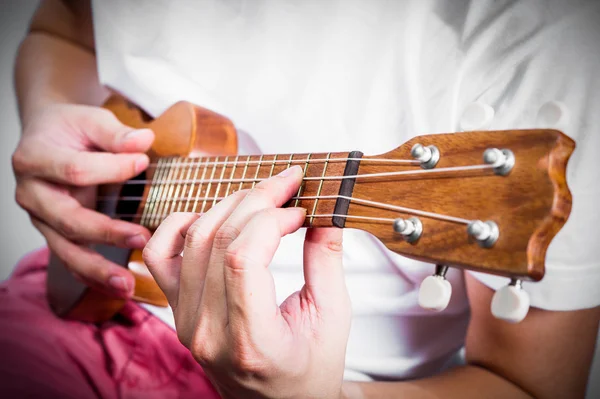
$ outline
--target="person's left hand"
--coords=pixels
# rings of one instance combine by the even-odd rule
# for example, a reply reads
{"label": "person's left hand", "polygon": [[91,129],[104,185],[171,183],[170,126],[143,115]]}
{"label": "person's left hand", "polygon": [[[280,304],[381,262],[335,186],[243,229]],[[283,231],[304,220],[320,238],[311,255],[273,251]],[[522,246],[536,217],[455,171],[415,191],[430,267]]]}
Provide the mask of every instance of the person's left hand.
{"label": "person's left hand", "polygon": [[190,350],[222,396],[228,398],[340,398],[346,348],[350,326],[351,308],[342,266],[342,229],[308,229],[304,246],[304,287],[277,306],[274,282],[268,267],[282,237],[299,229],[305,220],[305,209],[279,208],[297,192],[302,176],[301,168],[294,167],[281,174],[260,183],[250,191],[240,191],[226,198],[201,217],[188,213],[173,214],[162,223],[144,250],[144,260],[173,308],[179,340]]}

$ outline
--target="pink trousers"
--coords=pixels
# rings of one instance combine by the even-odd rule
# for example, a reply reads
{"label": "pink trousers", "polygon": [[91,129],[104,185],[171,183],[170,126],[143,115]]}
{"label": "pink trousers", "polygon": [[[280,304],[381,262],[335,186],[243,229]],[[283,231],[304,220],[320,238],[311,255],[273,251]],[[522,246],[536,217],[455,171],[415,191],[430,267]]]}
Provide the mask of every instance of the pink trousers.
{"label": "pink trousers", "polygon": [[133,303],[128,303],[121,313],[111,321],[98,325],[63,320],[56,317],[50,310],[46,300],[46,270],[49,254],[46,248],[27,255],[17,266],[12,276],[0,285],[0,398],[161,398],[219,398],[200,367],[194,360],[188,350],[180,344],[174,331],[144,309]]}

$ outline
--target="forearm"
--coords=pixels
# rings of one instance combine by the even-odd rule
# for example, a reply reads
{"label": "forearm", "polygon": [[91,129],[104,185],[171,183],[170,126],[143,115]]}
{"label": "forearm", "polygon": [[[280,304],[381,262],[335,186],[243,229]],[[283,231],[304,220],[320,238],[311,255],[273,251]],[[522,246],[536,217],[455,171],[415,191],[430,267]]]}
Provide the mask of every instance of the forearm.
{"label": "forearm", "polygon": [[93,105],[100,105],[107,97],[108,91],[99,84],[93,42],[90,38],[92,25],[85,24],[85,18],[59,1],[47,1],[42,4],[32,20],[29,33],[20,46],[15,68],[15,83],[21,119],[23,123],[38,110],[52,103],[75,103]]}
{"label": "forearm", "polygon": [[391,398],[416,399],[434,399],[443,398],[447,399],[479,397],[504,399],[508,397],[516,399],[531,399],[532,396],[507,380],[489,371],[479,367],[471,365],[452,369],[448,371],[432,377],[417,380],[401,382],[345,382],[343,386],[343,399]]}

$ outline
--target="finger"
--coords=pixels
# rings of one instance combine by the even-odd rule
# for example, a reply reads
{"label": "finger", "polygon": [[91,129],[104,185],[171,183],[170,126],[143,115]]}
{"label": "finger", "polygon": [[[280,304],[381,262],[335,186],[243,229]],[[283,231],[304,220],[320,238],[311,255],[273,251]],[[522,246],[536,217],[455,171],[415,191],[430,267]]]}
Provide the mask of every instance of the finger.
{"label": "finger", "polygon": [[[180,320],[189,320],[195,328],[199,308],[205,288],[205,282],[207,278],[207,271],[210,270],[209,261],[213,244],[217,231],[247,194],[247,189],[235,193],[222,200],[208,212],[202,215],[190,228],[187,232],[185,243],[183,260],[181,268],[180,288],[178,299],[178,308],[175,317]],[[216,295],[213,301],[225,303],[222,278],[222,268],[216,268],[221,274],[221,282],[212,295]],[[201,316],[209,319],[215,311],[215,307],[211,306]],[[185,342],[189,342],[191,335],[180,337]],[[191,334],[191,326],[188,330]]]}
{"label": "finger", "polygon": [[[302,180],[303,173],[301,167],[297,165],[283,171],[277,175],[259,183],[250,191],[244,200],[227,221],[226,226],[230,226],[234,229],[241,230],[254,214],[254,213],[267,208],[277,208],[283,205],[297,192]],[[222,243],[226,246],[229,242]],[[235,239],[235,235],[229,238]]]}
{"label": "finger", "polygon": [[253,337],[262,330],[269,329],[278,314],[273,278],[268,268],[283,236],[296,231],[303,225],[306,215],[305,208],[293,208],[283,209],[279,208],[265,210],[258,213],[247,224],[238,237],[227,249],[225,255],[225,283],[229,324],[232,332],[251,332]]}
{"label": "finger", "polygon": [[70,126],[74,127],[79,133],[85,137],[96,147],[106,151],[115,153],[126,152],[146,152],[150,147],[154,139],[154,134],[149,128],[136,129],[121,123],[117,117],[110,111],[105,109],[93,107],[82,106],[80,107],[74,107],[70,116],[71,120]]}
{"label": "finger", "polygon": [[45,237],[49,247],[58,258],[64,263],[65,267],[89,285],[95,288],[121,298],[129,298],[133,293],[135,281],[130,272],[125,268],[117,265],[107,260],[99,254],[86,247],[74,244],[68,241],[50,227],[38,219],[32,217],[32,223]]}
{"label": "finger", "polygon": [[51,151],[44,147],[38,145],[23,152],[19,173],[50,180],[59,183],[77,186],[87,186],[122,182],[136,176],[147,168],[150,159],[144,154],[115,154],[103,152],[88,152],[65,148],[56,148]]}
{"label": "finger", "polygon": [[[238,236],[240,232],[248,222],[257,212],[265,209],[278,207],[284,204],[298,189],[302,175],[302,170],[298,165],[285,170],[278,175],[261,182],[252,189],[235,209],[215,234],[209,261],[210,266],[206,276],[205,290],[202,297],[199,312],[202,324],[202,319],[209,320],[208,324],[214,333],[226,325],[228,319],[227,304],[223,299],[226,294],[225,289],[223,264],[225,264],[225,255],[229,246]],[[262,250],[262,243],[258,243],[257,250]]]}
{"label": "finger", "polygon": [[144,261],[159,286],[166,296],[172,308],[176,310],[182,259],[181,252],[183,251],[186,234],[191,225],[199,218],[199,215],[194,213],[173,213],[162,222],[144,249],[143,254]]}
{"label": "finger", "polygon": [[348,297],[344,274],[342,258],[342,230],[337,228],[314,228],[307,230],[304,246],[304,271],[305,287],[310,295],[308,295],[319,309],[326,308],[334,310],[341,301],[346,301]]}
{"label": "finger", "polygon": [[113,219],[103,214],[83,207],[79,202],[56,187],[45,182],[33,179],[22,180],[17,188],[17,201],[20,205],[61,235],[71,241],[90,243],[99,243],[135,249],[143,249],[150,236],[149,231],[140,225]]}

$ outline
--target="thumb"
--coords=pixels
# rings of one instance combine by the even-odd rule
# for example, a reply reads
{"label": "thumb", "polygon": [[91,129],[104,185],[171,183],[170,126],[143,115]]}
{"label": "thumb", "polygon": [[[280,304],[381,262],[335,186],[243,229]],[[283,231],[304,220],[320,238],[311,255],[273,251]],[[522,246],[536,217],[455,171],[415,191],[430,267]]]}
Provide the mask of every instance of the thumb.
{"label": "thumb", "polygon": [[304,246],[304,271],[305,287],[309,292],[314,300],[316,306],[320,308],[333,306],[337,307],[340,302],[348,300],[348,294],[345,281],[342,258],[342,229],[336,228],[314,228],[307,230]]}
{"label": "thumb", "polygon": [[123,153],[146,152],[151,146],[154,139],[154,134],[151,129],[145,128],[138,129],[128,126],[123,123],[110,111],[106,109],[94,108],[93,117],[89,109],[84,110],[83,117],[89,121],[91,115],[92,117],[92,123],[82,123],[78,125],[82,128],[82,133],[97,147],[105,151],[115,153]]}

